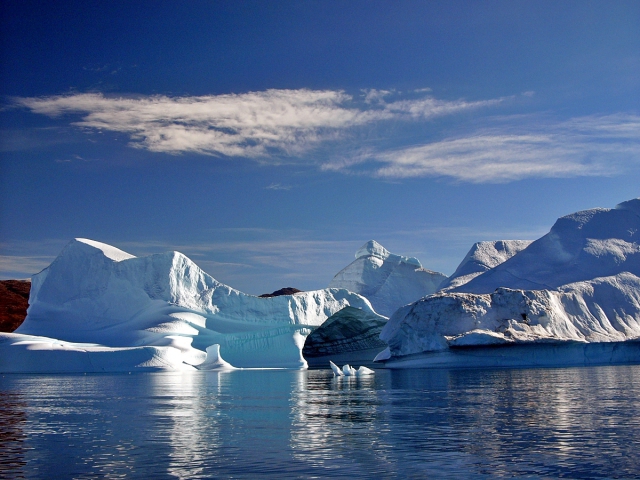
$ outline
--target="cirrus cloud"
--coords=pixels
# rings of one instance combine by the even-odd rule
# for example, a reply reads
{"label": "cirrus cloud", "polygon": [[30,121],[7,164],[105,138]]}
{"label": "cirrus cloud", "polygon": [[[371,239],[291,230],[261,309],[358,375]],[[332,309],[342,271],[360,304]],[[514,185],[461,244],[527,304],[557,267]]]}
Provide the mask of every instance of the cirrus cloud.
{"label": "cirrus cloud", "polygon": [[518,125],[497,127],[458,138],[451,138],[424,144],[374,152],[367,152],[337,161],[324,163],[322,169],[362,174],[391,179],[418,177],[447,177],[460,181],[474,183],[501,183],[529,178],[563,178],[581,176],[610,176],[640,166],[640,117],[633,115],[591,116],[571,119],[563,122],[545,122],[529,119]]}
{"label": "cirrus cloud", "polygon": [[[506,182],[529,178],[615,175],[637,166],[640,155],[640,116],[625,114],[580,117],[562,121],[534,116],[513,115],[501,118],[485,117],[474,123],[485,127],[451,136],[435,119],[466,112],[476,112],[516,100],[516,96],[474,101],[437,99],[426,89],[405,93],[392,90],[363,90],[357,98],[339,90],[271,90],[238,94],[172,97],[168,96],[110,97],[94,93],[14,99],[14,103],[53,118],[73,117],[72,125],[91,130],[119,132],[128,136],[131,147],[170,154],[192,153],[217,156],[250,158],[263,163],[278,164],[286,156],[294,161],[319,165],[321,169],[391,179],[415,177],[447,177],[457,181],[477,183]],[[334,148],[321,159],[304,154],[326,143]],[[357,132],[376,128],[376,135],[366,136],[367,149],[359,148]],[[424,135],[435,140],[427,142],[416,140]]]}
{"label": "cirrus cloud", "polygon": [[[321,90],[273,90],[259,92],[185,97],[149,96],[136,98],[110,97],[94,93],[15,99],[16,104],[29,108],[32,112],[49,116],[80,115],[81,119],[72,124],[83,128],[119,132],[129,135],[133,147],[172,154],[193,153],[234,157],[264,158],[276,155],[299,155],[321,142],[339,138],[347,129],[379,121],[421,116],[430,117],[453,114],[462,110],[494,105],[501,100],[471,102],[428,99],[405,100],[387,104],[382,101],[371,107],[369,97],[364,104],[359,104],[343,91]],[[378,91],[370,90],[367,96],[383,97]]]}

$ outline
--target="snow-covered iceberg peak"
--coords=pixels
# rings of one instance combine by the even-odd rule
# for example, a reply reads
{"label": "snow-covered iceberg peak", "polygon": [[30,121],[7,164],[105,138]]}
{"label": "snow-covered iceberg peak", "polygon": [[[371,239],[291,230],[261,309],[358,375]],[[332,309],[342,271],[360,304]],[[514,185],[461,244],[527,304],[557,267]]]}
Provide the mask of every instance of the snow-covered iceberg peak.
{"label": "snow-covered iceberg peak", "polygon": [[371,240],[356,251],[356,260],[346,267],[333,278],[329,286],[335,288],[344,288],[350,291],[355,292],[367,298],[378,313],[389,316],[400,307],[436,291],[440,285],[447,277],[443,274],[422,268],[420,261],[414,257],[407,257],[391,253],[376,241]]}
{"label": "snow-covered iceberg peak", "polygon": [[623,202],[622,202],[614,207],[618,210],[628,210],[634,213],[640,217],[640,197],[633,199]]}
{"label": "snow-covered iceberg peak", "polygon": [[485,241],[475,243],[452,275],[440,287],[441,290],[446,290],[454,288],[464,284],[470,281],[474,278],[504,262],[530,245],[533,242],[529,240],[500,240],[498,241]]}
{"label": "snow-covered iceberg peak", "polygon": [[82,243],[90,246],[102,252],[104,256],[114,261],[118,262],[132,258],[136,258],[134,256],[115,247],[107,244],[83,238],[77,238],[71,243]]}
{"label": "snow-covered iceberg peak", "polygon": [[420,269],[422,266],[419,260],[414,257],[408,257],[392,254],[380,244],[374,240],[370,240],[357,250],[355,257],[357,259],[370,256],[378,258],[382,260],[389,260],[414,265]]}
{"label": "snow-covered iceberg peak", "polygon": [[474,293],[490,293],[500,287],[523,289],[553,289],[566,284],[601,277],[612,276],[626,271],[640,276],[640,197],[620,204],[615,209],[597,208],[581,211],[559,218],[547,234],[499,265],[478,276],[467,283],[456,288],[455,291]]}

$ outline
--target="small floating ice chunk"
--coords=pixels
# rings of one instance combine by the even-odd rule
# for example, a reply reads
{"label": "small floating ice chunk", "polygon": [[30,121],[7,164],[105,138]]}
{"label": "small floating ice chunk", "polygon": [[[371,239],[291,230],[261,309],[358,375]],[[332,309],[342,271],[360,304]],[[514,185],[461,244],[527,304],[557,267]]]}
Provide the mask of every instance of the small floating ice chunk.
{"label": "small floating ice chunk", "polygon": [[356,374],[356,370],[348,364],[345,364],[342,369],[344,376],[355,376]]}
{"label": "small floating ice chunk", "polygon": [[232,370],[237,368],[225,361],[220,354],[220,344],[214,344],[206,348],[207,359],[204,362],[196,366],[199,370]]}
{"label": "small floating ice chunk", "polygon": [[361,366],[356,372],[356,376],[361,376],[372,375],[376,373],[372,370],[364,366]]}
{"label": "small floating ice chunk", "polygon": [[371,375],[375,373],[374,371],[364,366],[362,366],[357,370],[346,363],[341,370],[337,365],[330,361],[330,365],[334,375],[339,377],[346,376],[354,376],[358,377],[362,376]]}
{"label": "small floating ice chunk", "polygon": [[344,374],[337,365],[335,365],[331,360],[330,362],[330,366],[334,374],[334,376],[344,376]]}

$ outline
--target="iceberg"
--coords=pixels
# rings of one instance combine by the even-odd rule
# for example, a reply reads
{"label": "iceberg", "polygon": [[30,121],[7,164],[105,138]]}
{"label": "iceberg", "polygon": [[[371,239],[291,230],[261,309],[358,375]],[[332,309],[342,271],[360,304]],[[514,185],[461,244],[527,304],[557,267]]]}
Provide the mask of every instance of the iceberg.
{"label": "iceberg", "polygon": [[[376,314],[367,299],[355,293],[336,288],[264,298],[249,295],[222,284],[204,272],[186,256],[176,251],[137,258],[112,246],[86,239],[75,239],[67,245],[49,267],[33,277],[27,319],[13,334],[4,334],[0,343],[0,371],[69,371],[67,363],[74,363],[79,371],[110,371],[112,363],[102,362],[100,367],[91,367],[94,358],[118,358],[118,372],[145,366],[154,369],[226,368],[230,366],[248,368],[305,368],[307,364],[302,353],[306,337],[329,318],[346,307],[363,311],[369,318],[387,319]],[[23,360],[13,360],[19,354]]]}
{"label": "iceberg", "polygon": [[446,275],[423,268],[419,260],[414,257],[408,257],[392,254],[376,241],[372,240],[363,245],[355,254],[356,260],[335,275],[329,285],[330,288],[343,288],[361,295],[368,299],[377,313],[388,317],[400,307],[438,290],[439,286],[447,279]]}
{"label": "iceberg", "polygon": [[[637,233],[640,228],[640,198],[619,204],[615,209],[591,209],[560,218],[548,234],[524,247],[492,268],[455,287],[455,278],[448,288],[403,307],[394,313],[380,334],[389,347],[375,358],[390,368],[437,366],[489,366],[560,365],[640,362],[640,247]],[[465,261],[459,269],[464,274]],[[475,255],[473,248],[469,258]]]}

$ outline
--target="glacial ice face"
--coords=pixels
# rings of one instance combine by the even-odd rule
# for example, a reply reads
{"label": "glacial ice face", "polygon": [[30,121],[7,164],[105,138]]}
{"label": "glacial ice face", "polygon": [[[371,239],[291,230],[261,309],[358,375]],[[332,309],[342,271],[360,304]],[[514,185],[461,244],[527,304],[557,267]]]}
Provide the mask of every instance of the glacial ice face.
{"label": "glacial ice face", "polygon": [[447,277],[443,274],[424,269],[416,258],[397,255],[390,253],[380,244],[372,240],[361,247],[356,253],[356,260],[335,275],[328,287],[333,288],[343,288],[361,295],[367,298],[377,313],[382,315],[389,316],[400,307],[436,291],[440,285]]}
{"label": "glacial ice face", "polygon": [[487,241],[475,243],[452,275],[440,286],[440,290],[450,290],[469,282],[474,278],[504,262],[529,246],[533,242],[528,240],[501,240],[499,241]]}
{"label": "glacial ice face", "polygon": [[[220,283],[204,272],[183,254],[172,252],[137,258],[108,245],[85,239],[76,239],[66,246],[50,266],[33,277],[28,317],[15,334],[48,337],[50,342],[87,343],[110,347],[161,347],[178,355],[186,366],[206,363],[208,346],[220,345],[215,354],[236,367],[305,367],[306,363],[301,353],[306,336],[336,312],[350,306],[378,317],[367,300],[361,296],[342,289],[329,289],[268,298],[261,298],[246,294]],[[0,357],[1,368],[8,368]],[[2,345],[15,344],[11,339]]]}
{"label": "glacial ice face", "polygon": [[523,289],[553,289],[566,284],[601,277],[611,276],[626,271],[640,276],[640,197],[623,203],[612,209],[597,208],[578,212],[559,218],[548,234],[532,243],[528,247],[494,268],[457,287],[452,291],[474,293],[489,293],[500,287]]}
{"label": "glacial ice face", "polygon": [[340,359],[347,355],[350,361],[362,363],[363,358],[368,364],[378,352],[386,348],[386,344],[379,338],[381,330],[386,324],[386,318],[352,307],[346,307],[330,317],[319,327],[307,336],[303,350],[303,354],[310,366],[324,366],[330,359]]}

